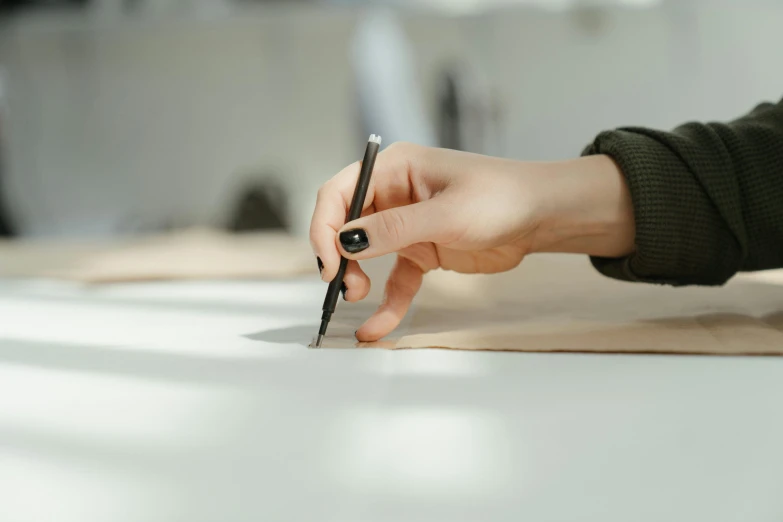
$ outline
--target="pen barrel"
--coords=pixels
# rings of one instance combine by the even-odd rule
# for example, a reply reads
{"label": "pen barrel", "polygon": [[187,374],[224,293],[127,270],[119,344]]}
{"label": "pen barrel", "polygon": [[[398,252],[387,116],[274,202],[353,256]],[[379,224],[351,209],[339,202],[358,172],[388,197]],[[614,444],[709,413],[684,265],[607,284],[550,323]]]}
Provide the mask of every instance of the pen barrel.
{"label": "pen barrel", "polygon": [[365,154],[362,162],[359,176],[346,223],[360,218],[369,186],[374,165],[380,148],[379,144],[372,141],[368,143]]}
{"label": "pen barrel", "polygon": [[323,312],[334,313],[342,287],[344,277],[347,267],[348,260],[344,258],[341,258],[340,264],[337,275],[329,284],[322,308]]}
{"label": "pen barrel", "polygon": [[[380,147],[379,138],[376,142],[374,135],[368,143],[361,165],[359,176],[347,218],[346,223],[356,220],[361,216],[375,163]],[[330,283],[323,304],[322,328],[325,334],[325,327],[335,310],[342,287],[348,260],[342,256],[337,274]]]}

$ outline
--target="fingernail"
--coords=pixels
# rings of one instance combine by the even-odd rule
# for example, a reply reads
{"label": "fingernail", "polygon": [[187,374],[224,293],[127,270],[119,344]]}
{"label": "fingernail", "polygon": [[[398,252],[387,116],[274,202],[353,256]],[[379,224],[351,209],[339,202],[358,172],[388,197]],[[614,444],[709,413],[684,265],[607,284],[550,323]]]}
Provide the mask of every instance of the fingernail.
{"label": "fingernail", "polygon": [[324,266],[322,261],[319,256],[318,258],[317,256],[317,261],[319,272],[320,273],[322,273]]}
{"label": "fingernail", "polygon": [[346,231],[340,233],[340,242],[345,251],[351,253],[357,253],[365,250],[370,246],[367,234],[364,229],[359,228]]}
{"label": "fingernail", "polygon": [[343,299],[347,301],[346,297],[347,287],[344,282],[341,287],[341,291],[343,298]]}

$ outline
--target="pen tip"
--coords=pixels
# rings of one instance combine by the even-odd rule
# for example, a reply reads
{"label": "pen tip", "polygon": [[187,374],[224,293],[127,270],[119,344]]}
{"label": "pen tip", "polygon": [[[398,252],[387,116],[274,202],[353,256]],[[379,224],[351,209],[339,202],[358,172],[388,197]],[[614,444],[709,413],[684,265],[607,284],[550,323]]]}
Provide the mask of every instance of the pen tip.
{"label": "pen tip", "polygon": [[319,334],[316,341],[315,346],[316,348],[320,348],[322,344],[323,338],[324,336]]}

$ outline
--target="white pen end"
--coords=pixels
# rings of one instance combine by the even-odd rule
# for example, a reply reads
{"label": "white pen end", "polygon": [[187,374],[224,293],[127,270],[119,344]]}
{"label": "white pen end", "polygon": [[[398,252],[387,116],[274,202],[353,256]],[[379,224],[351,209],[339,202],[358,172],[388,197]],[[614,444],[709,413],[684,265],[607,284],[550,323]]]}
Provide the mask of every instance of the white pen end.
{"label": "white pen end", "polygon": [[375,143],[379,145],[380,146],[382,142],[382,137],[374,134],[372,134],[369,139],[369,142]]}

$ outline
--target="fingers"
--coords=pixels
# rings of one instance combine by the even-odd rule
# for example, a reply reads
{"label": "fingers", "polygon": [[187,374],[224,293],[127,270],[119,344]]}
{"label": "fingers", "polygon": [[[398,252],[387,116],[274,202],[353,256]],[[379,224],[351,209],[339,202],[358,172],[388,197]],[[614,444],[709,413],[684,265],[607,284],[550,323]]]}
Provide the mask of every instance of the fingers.
{"label": "fingers", "polygon": [[420,267],[410,260],[398,255],[396,263],[391,272],[386,285],[384,300],[374,315],[367,320],[356,332],[356,336],[359,341],[366,342],[376,341],[387,335],[397,327],[407,312],[414,298],[421,286],[423,278],[423,273]]}
{"label": "fingers", "polygon": [[455,239],[454,234],[459,230],[454,226],[453,209],[449,210],[448,203],[441,199],[432,199],[422,202],[389,209],[366,216],[344,225],[340,230],[336,239],[336,244],[340,254],[350,259],[360,260],[377,257],[402,250],[417,243],[432,242],[444,244]]}
{"label": "fingers", "polygon": [[[428,185],[421,182],[412,187],[413,172],[426,155],[426,148],[408,144],[392,144],[379,154],[363,206],[363,217],[376,211],[408,205],[414,202],[412,199],[415,193],[419,199],[426,197],[430,189]],[[340,251],[336,242],[337,232],[344,226],[358,178],[361,165],[357,162],[345,168],[320,189],[310,228],[310,240],[315,253],[323,262],[322,280],[331,281],[336,274],[339,266]]]}
{"label": "fingers", "polygon": [[356,261],[349,261],[343,281],[346,291],[343,297],[346,301],[353,302],[359,301],[367,297],[371,287],[371,283],[369,278]]}
{"label": "fingers", "polygon": [[[320,274],[324,281],[331,281],[335,276],[339,267],[340,254],[334,245],[334,239],[338,230],[344,225],[360,168],[361,163],[357,162],[345,168],[319,190],[315,210],[311,220],[310,233],[310,239],[313,250],[324,266]],[[367,196],[364,204],[365,209],[371,205],[374,197],[374,185],[371,181]]]}

